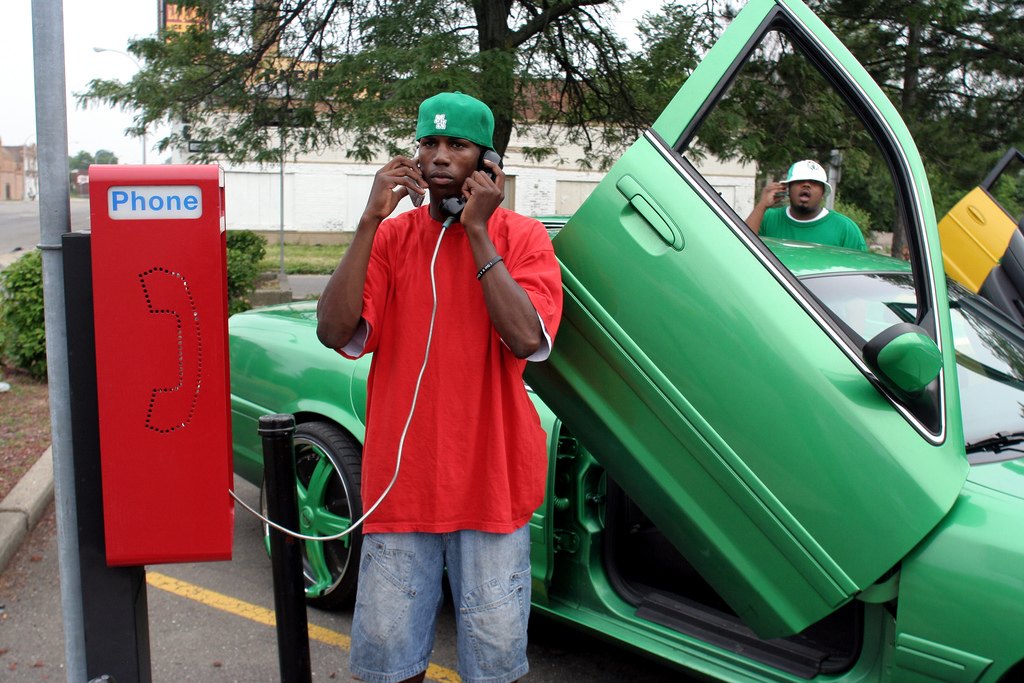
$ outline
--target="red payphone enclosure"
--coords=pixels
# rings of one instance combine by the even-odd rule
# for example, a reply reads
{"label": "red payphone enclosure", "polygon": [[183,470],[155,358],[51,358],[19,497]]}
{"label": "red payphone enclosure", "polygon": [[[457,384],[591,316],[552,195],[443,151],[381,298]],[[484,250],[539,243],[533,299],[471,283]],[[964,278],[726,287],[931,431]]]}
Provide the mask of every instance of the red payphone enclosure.
{"label": "red payphone enclosure", "polygon": [[216,165],[92,166],[89,171],[92,257],[99,421],[106,558],[109,566],[230,559],[233,527],[232,469],[223,177]]}

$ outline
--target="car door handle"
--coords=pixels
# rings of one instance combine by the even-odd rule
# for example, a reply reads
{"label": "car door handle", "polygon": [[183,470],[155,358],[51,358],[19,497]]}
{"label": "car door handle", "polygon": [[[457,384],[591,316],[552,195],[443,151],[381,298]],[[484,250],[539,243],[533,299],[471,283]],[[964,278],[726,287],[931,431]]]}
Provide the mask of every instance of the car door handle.
{"label": "car door handle", "polygon": [[682,250],[684,243],[682,233],[667,217],[654,200],[648,197],[637,180],[629,175],[625,175],[616,182],[616,187],[666,244],[671,246],[678,251]]}

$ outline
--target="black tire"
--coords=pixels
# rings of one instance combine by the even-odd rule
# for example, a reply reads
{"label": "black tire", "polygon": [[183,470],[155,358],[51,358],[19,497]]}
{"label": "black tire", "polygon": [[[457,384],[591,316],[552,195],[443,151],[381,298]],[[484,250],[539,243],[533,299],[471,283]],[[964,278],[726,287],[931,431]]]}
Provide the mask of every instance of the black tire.
{"label": "black tire", "polygon": [[[363,511],[360,491],[361,471],[361,448],[357,441],[333,424],[322,422],[311,422],[298,425],[294,438],[300,534],[316,536],[335,535],[361,516]],[[318,609],[335,610],[351,606],[354,601],[362,536],[361,531],[357,530],[339,540],[325,541],[301,541],[307,605]],[[264,533],[269,546],[269,528],[264,524]],[[265,499],[265,485],[260,497]]]}

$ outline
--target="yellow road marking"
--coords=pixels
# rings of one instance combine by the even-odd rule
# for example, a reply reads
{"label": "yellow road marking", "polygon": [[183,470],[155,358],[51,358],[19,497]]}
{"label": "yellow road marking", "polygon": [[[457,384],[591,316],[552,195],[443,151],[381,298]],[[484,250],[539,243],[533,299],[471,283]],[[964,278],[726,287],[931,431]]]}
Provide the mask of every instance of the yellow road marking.
{"label": "yellow road marking", "polygon": [[[147,583],[151,586],[234,615],[268,626],[276,627],[275,611],[194,585],[157,572],[146,571]],[[320,626],[309,624],[308,631],[310,639],[347,650],[350,648],[351,640],[349,636]],[[459,683],[461,679],[456,672],[441,666],[430,664],[427,670],[427,678],[438,683]]]}

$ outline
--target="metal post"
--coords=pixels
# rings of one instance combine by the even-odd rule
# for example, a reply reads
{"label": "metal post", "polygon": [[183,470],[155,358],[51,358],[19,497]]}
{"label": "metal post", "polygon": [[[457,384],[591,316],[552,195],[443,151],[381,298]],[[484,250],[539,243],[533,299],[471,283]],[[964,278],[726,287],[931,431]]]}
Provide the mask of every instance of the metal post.
{"label": "metal post", "polygon": [[284,259],[284,239],[285,209],[284,205],[285,197],[285,155],[286,151],[285,140],[285,126],[283,120],[279,126],[280,152],[279,185],[280,207],[279,240],[279,268],[280,280],[283,282],[285,272]]}
{"label": "metal post", "polygon": [[39,188],[40,244],[43,266],[44,306],[51,427],[61,600],[64,628],[66,676],[68,681],[86,681],[85,652],[73,461],[70,437],[70,411],[61,235],[70,230],[70,210],[63,17],[61,0],[32,0],[33,52]]}
{"label": "metal post", "polygon": [[831,211],[834,209],[836,191],[838,190],[842,174],[843,154],[842,150],[836,149],[831,150],[827,166],[827,178],[833,190],[825,199],[825,207]]}
{"label": "metal post", "polygon": [[[276,625],[279,654],[279,663],[282,683],[311,683],[311,669],[300,541],[271,527],[269,534],[274,586]],[[293,437],[295,429],[294,415],[263,415],[259,420],[259,433],[262,437],[268,514],[270,520],[287,529],[299,529]]]}

